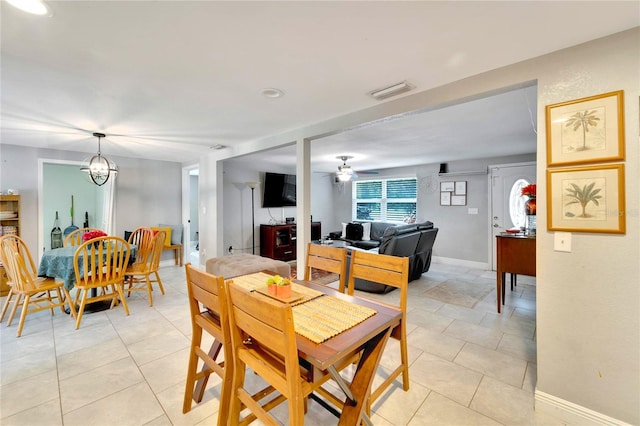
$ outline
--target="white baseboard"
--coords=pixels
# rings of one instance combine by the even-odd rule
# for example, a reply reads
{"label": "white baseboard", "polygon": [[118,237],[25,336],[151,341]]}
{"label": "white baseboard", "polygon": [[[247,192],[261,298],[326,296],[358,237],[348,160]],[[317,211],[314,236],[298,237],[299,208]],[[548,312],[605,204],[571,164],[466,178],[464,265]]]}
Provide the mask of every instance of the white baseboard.
{"label": "white baseboard", "polygon": [[599,425],[632,426],[625,422],[615,419],[603,414],[535,389],[535,410],[549,415],[565,422],[570,425]]}
{"label": "white baseboard", "polygon": [[432,262],[435,263],[450,265],[465,267],[476,269],[488,270],[488,263],[471,261],[459,259],[434,256],[432,258]]}

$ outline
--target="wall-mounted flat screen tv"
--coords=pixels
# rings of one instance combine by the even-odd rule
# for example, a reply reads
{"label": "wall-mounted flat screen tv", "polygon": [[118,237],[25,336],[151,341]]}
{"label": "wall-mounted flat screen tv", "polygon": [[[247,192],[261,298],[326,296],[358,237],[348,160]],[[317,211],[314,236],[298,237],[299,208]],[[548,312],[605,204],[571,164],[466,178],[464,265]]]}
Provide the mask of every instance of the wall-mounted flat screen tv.
{"label": "wall-mounted flat screen tv", "polygon": [[285,174],[266,172],[265,174],[263,198],[262,208],[296,206],[296,175]]}

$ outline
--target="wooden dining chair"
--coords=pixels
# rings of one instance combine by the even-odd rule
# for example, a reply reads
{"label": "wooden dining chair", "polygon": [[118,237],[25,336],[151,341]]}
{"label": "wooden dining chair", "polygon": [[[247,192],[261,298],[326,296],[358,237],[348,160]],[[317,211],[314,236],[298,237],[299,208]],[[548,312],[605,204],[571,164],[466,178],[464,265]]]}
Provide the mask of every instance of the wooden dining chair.
{"label": "wooden dining chair", "polygon": [[[229,417],[229,405],[231,393],[233,361],[224,278],[215,276],[194,267],[189,262],[185,267],[192,331],[191,343],[187,376],[183,405],[183,414],[190,412],[192,405],[192,400],[199,404],[202,400],[209,376],[213,371],[221,378],[222,382],[218,415],[218,425],[226,424]],[[215,339],[210,349],[202,349],[202,343],[203,330]],[[197,371],[199,359],[204,363],[201,370]]]}
{"label": "wooden dining chair", "polygon": [[150,228],[146,227],[139,227],[131,233],[128,239],[128,243],[137,247],[135,259],[131,259],[135,263],[145,263],[150,255],[152,248],[152,241],[154,236],[154,232]]}
{"label": "wooden dining chair", "polygon": [[63,242],[63,247],[73,246],[77,246],[81,245],[84,241],[83,240],[83,235],[88,232],[97,231],[104,232],[97,228],[90,228],[80,228],[73,231],[66,236]]}
{"label": "wooden dining chair", "polygon": [[[78,289],[74,303],[80,302],[76,323],[76,329],[79,329],[84,310],[87,304],[108,300],[111,300],[111,310],[120,301],[123,305],[126,315],[130,315],[124,294],[124,278],[130,255],[130,245],[122,238],[114,236],[107,236],[93,239],[82,244],[76,251],[74,257],[74,269],[76,277],[75,285]],[[95,294],[89,295],[91,290],[95,290]]]}
{"label": "wooden dining chair", "polygon": [[3,318],[12,298],[15,297],[14,304],[9,316],[7,326],[10,326],[18,307],[21,303],[22,308],[16,337],[20,337],[27,315],[44,310],[50,310],[53,316],[54,308],[59,307],[64,314],[64,304],[69,305],[70,312],[75,318],[76,312],[70,294],[61,281],[57,282],[52,278],[38,277],[36,268],[31,255],[26,245],[22,239],[14,235],[8,235],[0,238],[0,256],[8,275],[10,279],[11,289],[2,311]]}
{"label": "wooden dining chair", "polygon": [[[401,363],[379,386],[372,391],[369,401],[369,407],[394,381],[398,376],[402,375],[403,391],[409,391],[409,370],[406,331],[406,315],[409,271],[409,258],[377,254],[354,250],[351,253],[348,287],[347,293],[353,296],[355,288],[355,279],[359,278],[395,287],[400,290],[399,305],[392,305],[402,312],[402,318],[399,325],[392,332],[390,336],[400,341],[400,347]],[[359,297],[366,297],[360,293]],[[379,304],[381,300],[376,300]]]}
{"label": "wooden dining chair", "polygon": [[[267,412],[282,402],[288,399],[289,425],[302,425],[304,421],[306,399],[316,386],[307,381],[308,373],[299,364],[296,338],[291,305],[282,303],[246,290],[229,280],[227,287],[229,317],[234,365],[230,417],[230,424],[239,424],[238,418],[243,405],[264,424],[273,425],[279,424]],[[263,392],[252,395],[244,388],[246,367],[249,368],[281,394],[264,404],[259,403],[264,396]]]}
{"label": "wooden dining chair", "polygon": [[339,274],[339,292],[344,293],[345,287],[347,264],[347,250],[343,248],[332,247],[318,244],[309,243],[307,248],[306,265],[304,275],[304,280],[313,282],[312,275],[313,270],[316,269]]}
{"label": "wooden dining chair", "polygon": [[[142,258],[145,260],[138,260],[137,256],[134,262],[129,264],[125,272],[125,284],[128,297],[132,291],[146,291],[149,299],[149,306],[153,306],[152,290],[153,291],[152,283],[156,282],[158,285],[163,296],[165,293],[158,271],[164,244],[165,236],[165,232],[161,231],[151,238],[150,251]],[[152,273],[156,279],[151,279]]]}

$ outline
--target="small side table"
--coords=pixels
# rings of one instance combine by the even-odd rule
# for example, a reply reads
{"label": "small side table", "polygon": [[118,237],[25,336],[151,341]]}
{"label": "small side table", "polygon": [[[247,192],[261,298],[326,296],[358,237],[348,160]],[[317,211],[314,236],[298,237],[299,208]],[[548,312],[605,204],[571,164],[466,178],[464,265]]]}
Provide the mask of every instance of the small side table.
{"label": "small side table", "polygon": [[496,272],[497,308],[497,312],[501,313],[501,306],[504,302],[505,278],[506,273],[534,276],[536,276],[536,240],[535,236],[512,235],[500,235],[496,237],[497,239],[497,267]]}

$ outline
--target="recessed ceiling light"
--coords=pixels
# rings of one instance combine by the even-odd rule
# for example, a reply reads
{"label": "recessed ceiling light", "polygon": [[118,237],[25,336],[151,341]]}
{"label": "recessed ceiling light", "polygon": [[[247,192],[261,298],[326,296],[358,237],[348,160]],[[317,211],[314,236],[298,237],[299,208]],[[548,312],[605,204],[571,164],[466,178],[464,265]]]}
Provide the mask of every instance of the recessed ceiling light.
{"label": "recessed ceiling light", "polygon": [[32,14],[44,16],[51,16],[51,10],[43,1],[39,0],[7,0],[8,3],[17,8],[25,12]]}
{"label": "recessed ceiling light", "polygon": [[284,92],[282,90],[275,88],[265,88],[260,91],[260,92],[264,97],[273,99],[278,98],[284,96]]}

